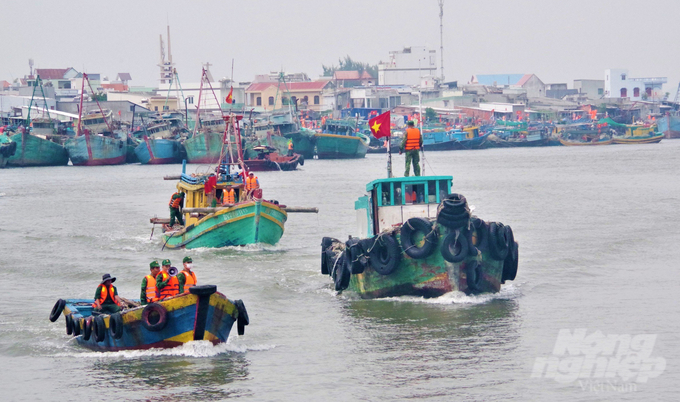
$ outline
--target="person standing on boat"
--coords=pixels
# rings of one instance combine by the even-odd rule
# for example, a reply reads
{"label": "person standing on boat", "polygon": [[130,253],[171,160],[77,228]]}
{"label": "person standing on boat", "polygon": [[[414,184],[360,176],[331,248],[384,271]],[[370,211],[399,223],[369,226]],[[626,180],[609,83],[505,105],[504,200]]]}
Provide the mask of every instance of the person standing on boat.
{"label": "person standing on boat", "polygon": [[183,207],[184,198],[185,194],[181,191],[173,194],[170,201],[169,205],[170,209],[170,220],[169,227],[172,228],[175,223],[175,219],[180,225],[184,226],[184,222],[181,211]]}
{"label": "person standing on boat", "polygon": [[167,298],[175,296],[183,292],[180,285],[177,275],[172,276],[168,271],[171,267],[171,263],[169,259],[165,259],[162,263],[162,270],[156,278],[156,285],[158,289],[159,293],[159,299],[163,300]]}
{"label": "person standing on boat", "polygon": [[191,256],[186,256],[183,260],[183,269],[177,276],[179,283],[181,288],[183,288],[183,293],[189,293],[189,288],[197,285],[197,281],[196,274],[192,271],[193,263]]}
{"label": "person standing on boat", "polygon": [[289,139],[288,144],[288,156],[293,156],[294,154],[294,147],[292,139]]}
{"label": "person standing on boat", "polygon": [[408,177],[410,172],[411,162],[413,162],[414,176],[420,176],[419,153],[422,148],[422,136],[419,129],[415,128],[415,123],[411,120],[407,122],[406,136],[404,135],[399,153],[406,152],[405,168],[405,177]]}
{"label": "person standing on boat", "polygon": [[228,205],[232,205],[236,203],[236,191],[235,191],[233,186],[227,186],[223,191],[222,204],[223,206]]}
{"label": "person standing on boat", "polygon": [[260,187],[258,178],[254,174],[253,172],[249,172],[248,176],[246,179],[246,188],[245,186],[246,191],[249,196],[252,195],[253,191],[259,188]]}
{"label": "person standing on boat", "polygon": [[120,306],[121,302],[117,292],[117,288],[111,284],[116,281],[116,278],[107,273],[102,276],[102,280],[95,293],[93,307],[95,311],[101,314],[113,314],[121,310]]}
{"label": "person standing on boat", "polygon": [[158,301],[158,291],[156,285],[156,278],[160,271],[160,266],[158,262],[154,260],[150,264],[150,275],[145,276],[141,284],[141,289],[140,300],[142,305],[145,305],[149,303]]}

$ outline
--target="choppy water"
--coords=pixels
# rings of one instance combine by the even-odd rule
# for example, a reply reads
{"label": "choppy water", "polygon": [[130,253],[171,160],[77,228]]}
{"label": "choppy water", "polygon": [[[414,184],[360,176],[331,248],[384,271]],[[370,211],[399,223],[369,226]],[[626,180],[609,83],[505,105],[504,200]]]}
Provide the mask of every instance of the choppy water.
{"label": "choppy water", "polygon": [[[319,246],[322,235],[343,238],[356,231],[353,204],[370,180],[384,176],[384,155],[371,155],[360,161],[308,161],[300,171],[259,173],[267,197],[288,205],[318,206],[319,215],[290,214],[283,240],[276,246],[162,252],[159,233],[150,241],[150,216],[165,216],[174,182],[161,180],[165,174],[177,174],[180,165],[0,169],[0,309],[0,400],[223,400],[237,397],[246,400],[357,400],[386,401],[406,399],[494,401],[499,400],[677,400],[679,379],[678,266],[680,259],[680,184],[678,180],[680,141],[665,141],[657,145],[430,152],[426,156],[425,173],[452,174],[455,191],[464,193],[480,217],[512,225],[521,250],[517,281],[506,284],[501,294],[470,297],[457,293],[430,300],[408,297],[366,301],[332,291],[329,278],[319,273]],[[177,263],[186,254],[192,255],[200,284],[213,283],[231,298],[243,298],[252,321],[242,338],[233,334],[228,343],[214,347],[201,341],[171,350],[95,353],[80,348],[64,332],[63,319],[53,324],[46,318],[57,298],[90,297],[104,272],[118,277],[116,284],[122,296],[139,297],[139,284],[151,259],[168,258]],[[657,335],[650,357],[665,359],[663,372],[644,383],[624,382],[619,374],[607,379],[588,377],[566,383],[531,373],[537,358],[552,356],[559,330],[579,328],[608,335]],[[570,356],[563,356],[561,370],[569,372]],[[400,173],[404,158],[395,157],[395,170]]]}

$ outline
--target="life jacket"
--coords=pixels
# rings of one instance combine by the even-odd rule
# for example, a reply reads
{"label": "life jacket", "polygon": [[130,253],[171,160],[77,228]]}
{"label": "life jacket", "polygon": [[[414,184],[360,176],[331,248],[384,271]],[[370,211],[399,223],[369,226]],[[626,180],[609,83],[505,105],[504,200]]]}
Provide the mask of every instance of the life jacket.
{"label": "life jacket", "polygon": [[257,176],[253,176],[252,179],[249,175],[246,179],[246,190],[249,190],[247,191],[254,189],[258,187],[257,182]]}
{"label": "life jacket", "polygon": [[169,206],[173,208],[179,208],[180,205],[182,200],[182,197],[180,197],[178,192],[174,193],[170,200]]}
{"label": "life jacket", "polygon": [[102,305],[107,301],[107,297],[110,302],[109,304],[114,303],[112,304],[117,304],[115,300],[115,295],[114,286],[112,285],[111,284],[107,290],[107,287],[102,284],[103,285],[99,285],[100,289],[101,287],[100,298],[97,300],[101,306]]}
{"label": "life jacket", "polygon": [[293,144],[291,141],[288,145],[288,150],[293,150],[294,148]]}
{"label": "life jacket", "polygon": [[190,272],[186,270],[183,270],[182,273],[184,274],[185,280],[184,288],[185,290],[197,284],[197,281],[196,276],[194,272]]}
{"label": "life jacket", "polygon": [[227,190],[223,191],[223,203],[228,204],[235,204],[235,190],[233,189],[229,189],[231,190]]}
{"label": "life jacket", "polygon": [[153,275],[147,275],[145,278],[147,279],[146,290],[146,301],[150,303],[151,302],[159,301],[158,300],[158,294],[156,285],[156,281]]}
{"label": "life jacket", "polygon": [[[160,299],[163,300],[163,299],[177,295],[179,292],[179,282],[176,276],[170,278],[167,282],[166,286],[160,290]],[[162,272],[163,277],[163,281],[166,281],[169,274],[165,272]]]}
{"label": "life jacket", "polygon": [[405,146],[405,151],[412,150],[420,150],[420,141],[421,137],[420,132],[417,128],[408,128],[406,131],[407,138]]}

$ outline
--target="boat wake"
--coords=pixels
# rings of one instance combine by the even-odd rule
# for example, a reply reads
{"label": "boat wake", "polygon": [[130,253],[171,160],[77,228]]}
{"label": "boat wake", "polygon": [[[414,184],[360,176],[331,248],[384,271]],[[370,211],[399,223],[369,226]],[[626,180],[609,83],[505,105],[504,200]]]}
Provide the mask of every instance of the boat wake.
{"label": "boat wake", "polygon": [[229,343],[223,343],[215,345],[208,341],[192,341],[171,349],[130,350],[113,352],[93,352],[71,353],[63,353],[54,355],[58,357],[73,357],[119,359],[134,359],[150,357],[170,356],[187,357],[213,357],[221,354],[230,353],[245,353],[249,351],[264,351],[274,349],[277,345],[241,345]]}
{"label": "boat wake", "polygon": [[465,293],[456,291],[447,293],[437,298],[427,298],[412,296],[403,296],[384,298],[379,300],[388,301],[414,303],[445,305],[460,304],[484,304],[496,300],[510,300],[522,296],[519,287],[514,284],[507,284],[497,293],[491,293],[475,295],[466,295]]}

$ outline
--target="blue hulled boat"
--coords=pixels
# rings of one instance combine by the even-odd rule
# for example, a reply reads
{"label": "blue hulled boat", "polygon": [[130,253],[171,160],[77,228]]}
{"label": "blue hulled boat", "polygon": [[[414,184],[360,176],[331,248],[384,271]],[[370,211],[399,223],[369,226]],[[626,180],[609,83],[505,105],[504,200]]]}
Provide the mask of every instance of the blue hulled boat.
{"label": "blue hulled boat", "polygon": [[192,286],[187,294],[182,294],[162,301],[142,306],[130,301],[130,307],[112,315],[93,315],[93,299],[58,299],[50,315],[50,319],[53,323],[64,312],[67,334],[75,336],[78,343],[93,350],[108,351],[159,348],[172,348],[191,341],[207,340],[215,344],[226,342],[233,324],[237,323],[238,335],[243,335],[245,325],[249,324],[248,315],[243,302],[239,300],[231,301],[217,291],[214,285]]}

